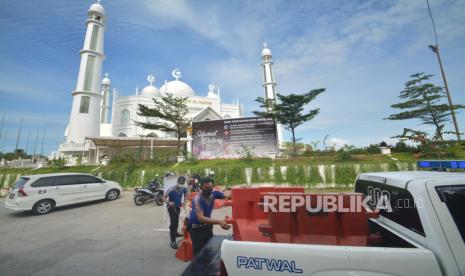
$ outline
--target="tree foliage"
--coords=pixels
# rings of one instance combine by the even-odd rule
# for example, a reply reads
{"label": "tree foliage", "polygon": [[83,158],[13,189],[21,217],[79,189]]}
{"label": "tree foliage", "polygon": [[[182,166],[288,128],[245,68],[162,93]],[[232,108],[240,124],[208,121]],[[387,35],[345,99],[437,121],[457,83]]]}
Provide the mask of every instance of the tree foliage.
{"label": "tree foliage", "polygon": [[[401,109],[400,113],[390,115],[390,116],[384,119],[394,120],[419,119],[422,125],[432,125],[435,129],[435,133],[432,140],[444,142],[444,134],[453,133],[455,132],[444,131],[445,123],[450,121],[451,117],[451,109],[459,109],[465,107],[461,105],[455,105],[451,107],[441,100],[446,97],[445,92],[442,87],[427,82],[433,77],[424,73],[417,73],[410,76],[412,79],[405,83],[405,88],[400,93],[399,98],[404,101],[391,105],[392,108]],[[410,129],[404,129],[404,133],[395,137],[413,140],[424,144],[427,137],[427,133],[423,131],[418,131]]]}
{"label": "tree foliage", "polygon": [[[319,114],[320,108],[309,110],[308,112],[304,112],[304,107],[317,97],[317,96],[326,90],[323,88],[312,90],[304,94],[293,94],[285,95],[277,94],[277,101],[269,112],[265,111],[254,111],[253,113],[258,116],[265,117],[271,117],[284,126],[285,129],[291,131],[294,155],[296,153],[296,141],[298,140],[295,136],[295,129],[302,124],[312,119]],[[260,104],[261,110],[268,106],[267,100],[259,96],[256,100]]]}
{"label": "tree foliage", "polygon": [[150,118],[147,122],[137,122],[135,123],[145,129],[160,130],[168,132],[174,132],[178,140],[177,147],[178,156],[181,152],[181,146],[182,148],[181,137],[183,134],[191,124],[191,120],[188,116],[187,97],[176,97],[169,93],[160,100],[154,98],[154,107],[152,108],[142,104],[139,105],[138,115]]}

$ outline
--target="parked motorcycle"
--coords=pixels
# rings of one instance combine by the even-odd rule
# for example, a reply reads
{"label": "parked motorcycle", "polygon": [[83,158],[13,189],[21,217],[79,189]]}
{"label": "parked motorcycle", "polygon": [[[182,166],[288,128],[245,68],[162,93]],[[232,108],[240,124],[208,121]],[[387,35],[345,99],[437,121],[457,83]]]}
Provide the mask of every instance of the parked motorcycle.
{"label": "parked motorcycle", "polygon": [[156,205],[161,206],[164,204],[164,192],[163,188],[160,183],[157,179],[153,179],[155,180],[150,181],[148,185],[144,188],[137,188],[135,189],[134,200],[135,205],[140,206],[144,204],[148,201],[153,199],[154,200]]}

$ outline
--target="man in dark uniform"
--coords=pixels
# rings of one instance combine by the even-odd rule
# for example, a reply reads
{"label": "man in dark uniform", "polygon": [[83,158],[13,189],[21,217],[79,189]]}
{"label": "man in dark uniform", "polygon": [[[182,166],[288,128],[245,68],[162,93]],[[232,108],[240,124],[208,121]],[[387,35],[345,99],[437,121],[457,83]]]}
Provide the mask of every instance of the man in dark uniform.
{"label": "man in dark uniform", "polygon": [[212,219],[211,214],[214,207],[214,199],[225,199],[225,194],[219,191],[213,191],[213,181],[209,178],[205,178],[200,180],[200,191],[192,200],[192,209],[189,215],[189,222],[188,227],[193,247],[193,255],[195,256],[203,247],[213,235],[213,225],[216,224],[220,225],[225,231],[231,227],[224,220]]}
{"label": "man in dark uniform", "polygon": [[177,185],[170,189],[165,195],[165,201],[167,204],[168,211],[170,218],[170,227],[169,225],[170,233],[170,244],[171,248],[176,249],[178,248],[176,241],[176,237],[181,237],[183,234],[178,233],[179,219],[180,212],[180,208],[183,204],[183,197],[185,203],[187,190],[185,186],[186,180],[185,176],[180,176],[177,181]]}

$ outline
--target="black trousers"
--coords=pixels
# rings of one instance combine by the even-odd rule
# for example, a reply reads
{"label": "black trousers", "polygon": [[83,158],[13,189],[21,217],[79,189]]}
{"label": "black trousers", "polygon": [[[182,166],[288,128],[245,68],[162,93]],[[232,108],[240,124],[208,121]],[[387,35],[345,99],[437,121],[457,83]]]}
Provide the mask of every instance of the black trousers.
{"label": "black trousers", "polygon": [[198,253],[205,245],[213,235],[213,225],[207,225],[202,227],[196,228],[189,228],[189,231],[193,247],[193,254],[195,257]]}
{"label": "black trousers", "polygon": [[170,232],[170,238],[171,242],[174,242],[176,239],[176,235],[178,230],[179,222],[180,207],[168,207],[168,211],[170,218],[170,224],[169,228]]}

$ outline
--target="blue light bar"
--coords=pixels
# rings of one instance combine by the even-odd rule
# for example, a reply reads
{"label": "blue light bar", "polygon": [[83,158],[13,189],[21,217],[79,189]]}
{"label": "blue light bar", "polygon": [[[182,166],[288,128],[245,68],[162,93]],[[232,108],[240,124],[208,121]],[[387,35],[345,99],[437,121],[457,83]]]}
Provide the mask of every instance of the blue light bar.
{"label": "blue light bar", "polygon": [[422,160],[417,162],[417,166],[420,168],[441,169],[465,169],[465,161],[463,160],[449,160],[445,161],[431,160]]}

